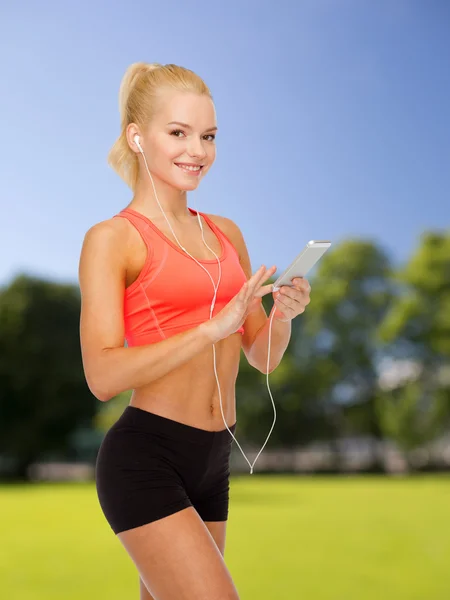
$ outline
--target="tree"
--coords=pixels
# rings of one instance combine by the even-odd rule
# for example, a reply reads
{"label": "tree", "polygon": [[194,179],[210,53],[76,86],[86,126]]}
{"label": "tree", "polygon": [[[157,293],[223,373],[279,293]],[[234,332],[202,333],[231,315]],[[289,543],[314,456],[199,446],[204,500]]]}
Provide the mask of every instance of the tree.
{"label": "tree", "polygon": [[[423,234],[418,249],[403,268],[393,275],[393,279],[399,284],[400,292],[393,300],[378,331],[378,339],[385,344],[385,354],[390,354],[391,362],[397,369],[397,377],[380,381],[380,389],[377,395],[377,412],[380,425],[385,435],[394,440],[402,451],[410,468],[409,452],[414,448],[424,444],[443,432],[450,420],[450,385],[444,376],[450,365],[450,234],[428,232]],[[416,367],[405,383],[400,366],[406,364]]]}
{"label": "tree", "polygon": [[[328,416],[330,438],[335,441],[335,451],[339,461],[339,438],[344,435],[365,434],[371,436],[375,441],[382,436],[374,407],[374,396],[377,378],[376,365],[377,354],[376,333],[380,322],[389,306],[392,293],[389,277],[391,266],[386,253],[372,242],[354,239],[344,241],[326,254],[318,264],[317,274],[312,285],[310,304],[305,321],[308,342],[315,340],[308,353],[313,361],[324,360],[328,366],[321,377],[322,394],[320,399]],[[380,462],[374,446],[374,462]]]}
{"label": "tree", "polygon": [[79,332],[80,296],[77,286],[52,283],[20,274],[7,288],[0,291],[0,454],[13,460],[13,467],[9,477],[27,480],[27,470],[30,464],[47,453],[64,455],[70,453],[69,437],[79,426],[89,426],[100,402],[91,393],[86,383],[82,366]]}
{"label": "tree", "polygon": [[402,453],[409,472],[414,469],[410,451],[423,445],[432,440],[445,431],[448,424],[448,419],[450,395],[450,387],[446,386],[436,390],[427,398],[421,380],[413,380],[393,390],[380,390],[377,394],[376,408],[381,428],[385,436],[395,441]]}

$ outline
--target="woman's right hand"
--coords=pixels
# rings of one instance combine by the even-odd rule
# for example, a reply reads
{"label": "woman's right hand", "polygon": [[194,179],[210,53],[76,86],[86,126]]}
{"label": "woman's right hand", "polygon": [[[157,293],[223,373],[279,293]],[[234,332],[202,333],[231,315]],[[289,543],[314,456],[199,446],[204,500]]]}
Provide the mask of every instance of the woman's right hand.
{"label": "woman's right hand", "polygon": [[201,329],[207,333],[213,343],[225,338],[234,333],[242,326],[249,312],[251,312],[253,301],[273,291],[273,284],[265,285],[261,285],[276,272],[276,265],[267,270],[263,264],[250,279],[244,283],[241,289],[221,311],[216,316],[200,325]]}

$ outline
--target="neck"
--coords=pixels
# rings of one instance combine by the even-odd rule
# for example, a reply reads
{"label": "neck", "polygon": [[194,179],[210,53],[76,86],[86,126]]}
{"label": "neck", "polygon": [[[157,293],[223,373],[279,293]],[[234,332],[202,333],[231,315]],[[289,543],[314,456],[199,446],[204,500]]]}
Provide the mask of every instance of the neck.
{"label": "neck", "polygon": [[177,189],[160,180],[155,176],[153,176],[158,202],[155,197],[155,193],[150,181],[145,183],[140,178],[136,186],[133,198],[128,206],[129,207],[142,213],[152,220],[165,219],[160,205],[169,219],[175,220],[180,222],[192,219],[192,213],[188,210],[187,203],[187,191]]}

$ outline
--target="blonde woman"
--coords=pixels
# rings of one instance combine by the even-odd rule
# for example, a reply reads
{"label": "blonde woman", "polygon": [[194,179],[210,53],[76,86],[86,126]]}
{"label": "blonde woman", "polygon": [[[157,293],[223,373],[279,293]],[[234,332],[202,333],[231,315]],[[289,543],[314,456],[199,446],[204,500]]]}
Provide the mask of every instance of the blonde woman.
{"label": "blonde woman", "polygon": [[[273,290],[271,285],[263,285],[276,271],[263,266],[252,276],[247,248],[237,224],[227,217],[198,213],[187,206],[187,192],[195,189],[215,160],[216,115],[211,93],[201,78],[188,69],[173,65],[134,63],[126,71],[120,89],[121,133],[110,152],[109,163],[134,192],[130,204],[111,218],[93,225],[85,235],[80,260],[79,277],[82,300],[80,331],[84,372],[91,392],[103,402],[126,390],[132,390],[130,404],[104,437],[96,462],[96,483],[99,501],[106,519],[135,564],[140,576],[140,599],[152,600],[231,600],[239,597],[224,560],[229,493],[229,460],[236,423],[235,390],[241,347],[252,366],[266,373],[267,337],[254,341],[268,319],[260,298]],[[280,308],[273,329],[270,372],[276,367],[289,340],[290,323]],[[214,318],[209,312],[215,294]],[[214,366],[220,383],[218,390]]]}

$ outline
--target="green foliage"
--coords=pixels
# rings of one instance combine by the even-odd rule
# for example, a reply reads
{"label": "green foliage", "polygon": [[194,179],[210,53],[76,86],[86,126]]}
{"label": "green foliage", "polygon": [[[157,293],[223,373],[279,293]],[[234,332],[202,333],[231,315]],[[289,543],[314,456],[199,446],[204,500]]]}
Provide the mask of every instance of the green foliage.
{"label": "green foliage", "polygon": [[442,356],[450,360],[450,231],[445,234],[430,232],[424,233],[421,238],[421,243],[404,267],[398,270],[392,275],[392,279],[400,283],[402,288],[397,296],[393,298],[384,322],[380,327],[379,340],[388,343],[398,343],[400,339],[414,349],[414,354],[421,356],[422,360],[427,361],[432,357]]}
{"label": "green foliage", "polygon": [[0,453],[14,459],[16,476],[25,478],[28,465],[40,456],[76,458],[76,451],[69,445],[70,436],[77,427],[89,426],[99,403],[91,394],[85,380],[81,357],[79,335],[80,300],[78,291],[73,285],[60,285],[21,275],[0,293]]}
{"label": "green foliage", "polygon": [[408,451],[420,446],[436,438],[439,434],[443,433],[448,425],[450,398],[450,388],[442,388],[425,398],[426,392],[421,381],[417,379],[390,391],[379,391],[376,397],[376,409],[381,427],[386,437],[395,441],[402,450]]}

